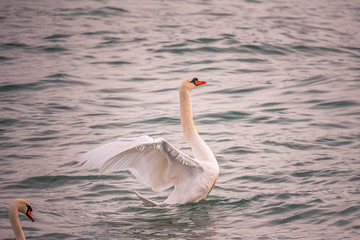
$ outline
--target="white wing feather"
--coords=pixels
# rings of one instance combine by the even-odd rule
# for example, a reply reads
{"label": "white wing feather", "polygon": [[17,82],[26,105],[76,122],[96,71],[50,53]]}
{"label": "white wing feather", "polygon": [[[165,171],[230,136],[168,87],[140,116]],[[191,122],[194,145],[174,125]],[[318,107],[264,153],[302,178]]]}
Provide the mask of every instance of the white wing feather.
{"label": "white wing feather", "polygon": [[94,166],[100,168],[100,173],[119,170],[128,170],[141,182],[155,191],[162,191],[172,186],[183,182],[191,175],[195,174],[195,171],[201,171],[202,168],[200,163],[172,146],[169,142],[162,138],[153,139],[147,136],[143,136],[138,138],[119,139],[91,151],[82,156],[79,161],[86,166]]}

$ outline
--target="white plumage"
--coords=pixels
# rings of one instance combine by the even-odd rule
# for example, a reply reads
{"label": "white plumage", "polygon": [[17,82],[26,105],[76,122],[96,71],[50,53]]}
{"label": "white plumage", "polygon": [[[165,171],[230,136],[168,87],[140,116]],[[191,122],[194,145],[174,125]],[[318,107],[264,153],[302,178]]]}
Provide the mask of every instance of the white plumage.
{"label": "white plumage", "polygon": [[[180,151],[163,138],[158,138],[154,139],[148,136],[143,136],[136,138],[122,138],[95,149],[83,155],[79,160],[84,166],[89,166],[98,167],[101,174],[109,171],[128,170],[142,183],[158,192],[169,188],[175,186],[174,190],[164,202],[168,204],[182,204],[188,202],[196,202],[206,197],[212,189],[217,179],[219,172],[218,164],[213,154],[210,149],[197,133],[193,123],[191,107],[190,92],[195,86],[206,83],[200,82],[195,78],[186,80],[181,84],[180,91],[180,108],[183,133],[190,146],[192,147],[195,158],[193,158]],[[137,193],[136,193],[143,202],[147,205],[156,204]]]}

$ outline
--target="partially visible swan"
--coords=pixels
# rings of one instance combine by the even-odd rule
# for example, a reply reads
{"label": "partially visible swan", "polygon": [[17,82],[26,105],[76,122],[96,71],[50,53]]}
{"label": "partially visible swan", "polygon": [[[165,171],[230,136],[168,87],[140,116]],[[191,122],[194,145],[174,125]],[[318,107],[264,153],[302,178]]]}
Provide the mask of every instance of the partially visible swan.
{"label": "partially visible swan", "polygon": [[24,214],[34,223],[34,219],[32,215],[32,209],[29,202],[25,200],[21,199],[17,199],[12,202],[9,208],[9,217],[10,221],[16,240],[25,240],[25,237],[21,226],[20,223],[18,214],[19,212]]}
{"label": "partially visible swan", "polygon": [[[190,93],[195,87],[207,83],[204,81],[200,81],[196,78],[191,78],[182,82],[179,90],[180,100],[180,114],[182,130],[184,137],[192,149],[195,158],[193,158],[178,150],[166,140],[162,138],[158,138],[154,139],[148,136],[143,136],[135,138],[121,138],[91,151],[80,157],[79,162],[87,166],[99,167],[100,173],[119,170],[128,170],[141,182],[155,191],[162,191],[175,185],[174,189],[164,203],[169,204],[183,204],[189,202],[196,202],[206,198],[213,188],[217,180],[219,173],[219,167],[214,155],[208,146],[196,131],[193,120],[191,100]],[[156,205],[156,203],[147,199],[136,192],[137,196],[147,205]]]}

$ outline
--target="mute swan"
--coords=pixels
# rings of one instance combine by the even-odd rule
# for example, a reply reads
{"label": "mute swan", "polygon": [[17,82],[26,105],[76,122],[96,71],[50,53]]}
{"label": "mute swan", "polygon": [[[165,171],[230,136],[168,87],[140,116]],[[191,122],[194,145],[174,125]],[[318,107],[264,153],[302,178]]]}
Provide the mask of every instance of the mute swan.
{"label": "mute swan", "polygon": [[[147,186],[158,192],[169,188],[175,185],[174,189],[164,203],[169,204],[183,204],[189,202],[196,202],[206,198],[213,188],[217,180],[219,173],[219,167],[216,158],[208,146],[196,131],[193,120],[191,100],[190,93],[195,87],[207,83],[204,81],[200,81],[196,78],[190,78],[182,82],[179,90],[180,100],[180,116],[183,135],[190,146],[195,157],[193,158],[178,150],[166,140],[162,138],[158,138],[154,139],[148,136],[143,136],[135,138],[120,138],[116,141],[107,144],[82,155],[79,160],[83,165],[88,166],[99,167],[100,174],[107,171],[128,170],[141,182]],[[157,204],[135,192],[140,199],[149,206]]]}
{"label": "mute swan", "polygon": [[34,219],[32,215],[32,209],[29,202],[25,200],[21,199],[17,199],[12,202],[9,208],[9,217],[10,221],[16,240],[25,240],[25,237],[21,226],[20,223],[18,215],[19,212],[24,214],[34,223]]}

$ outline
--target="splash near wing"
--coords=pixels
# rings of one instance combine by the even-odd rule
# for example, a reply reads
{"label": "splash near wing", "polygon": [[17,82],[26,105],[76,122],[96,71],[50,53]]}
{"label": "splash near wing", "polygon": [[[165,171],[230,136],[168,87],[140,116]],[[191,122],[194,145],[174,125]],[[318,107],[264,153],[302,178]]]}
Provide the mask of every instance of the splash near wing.
{"label": "splash near wing", "polygon": [[162,138],[153,139],[147,136],[143,136],[138,138],[131,138],[119,139],[91,151],[83,155],[79,160],[84,166],[91,166],[99,168],[100,174],[110,171],[128,170],[141,182],[155,191],[162,191],[172,186],[187,180],[189,176],[202,169],[200,163],[172,146],[169,142]]}

